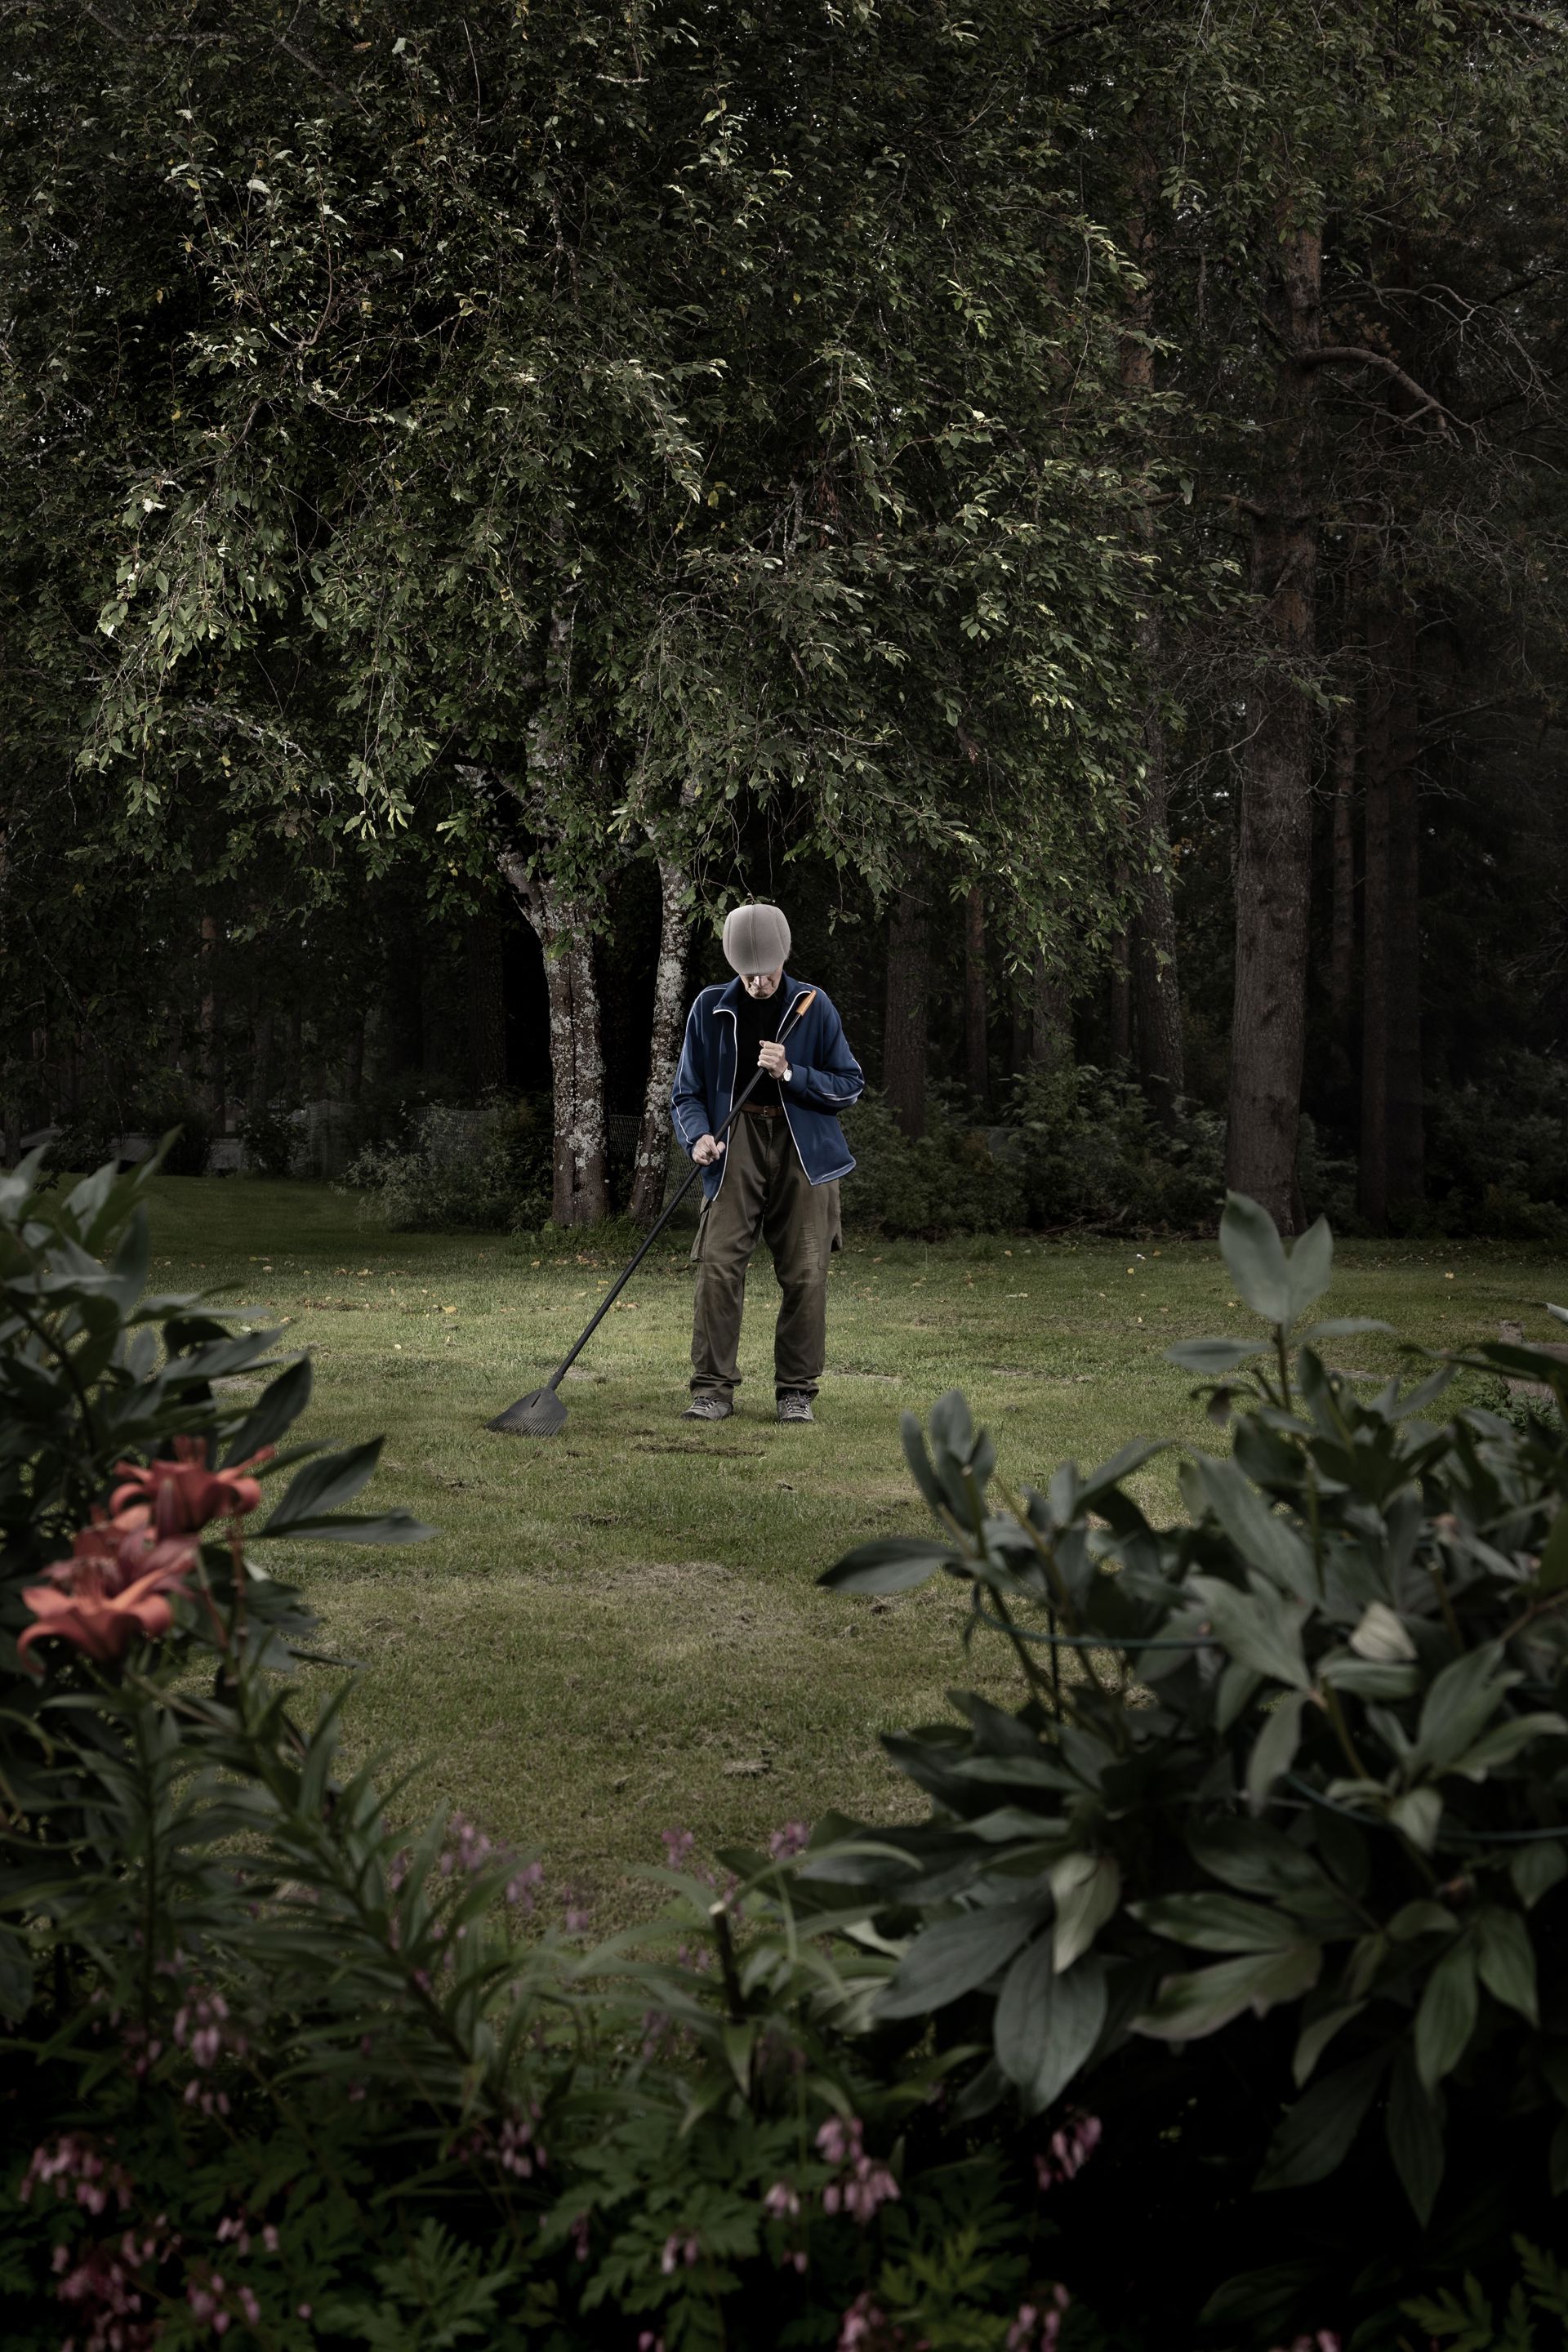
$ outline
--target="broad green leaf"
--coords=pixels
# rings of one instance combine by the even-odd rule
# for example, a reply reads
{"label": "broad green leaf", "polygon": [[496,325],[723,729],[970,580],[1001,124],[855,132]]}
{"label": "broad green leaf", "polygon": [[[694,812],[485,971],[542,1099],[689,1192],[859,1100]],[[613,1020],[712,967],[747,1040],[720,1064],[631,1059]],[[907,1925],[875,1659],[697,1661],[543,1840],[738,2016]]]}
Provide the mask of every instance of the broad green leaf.
{"label": "broad green leaf", "polygon": [[1229,1192],[1218,1229],[1221,1251],[1232,1278],[1247,1305],[1266,1321],[1276,1326],[1289,1323],[1292,1315],[1289,1269],[1279,1232],[1265,1210],[1246,1195]]}
{"label": "broad green leaf", "polygon": [[1103,2024],[1108,2002],[1103,1967],[1088,1960],[1063,1977],[1056,1971],[1049,1936],[1035,1940],[1013,1962],[998,2000],[994,2027],[996,2058],[1001,2066],[1024,2095],[1026,2105],[1036,2113],[1048,2107],[1080,2069],[1092,2050]]}
{"label": "broad green leaf", "polygon": [[1519,1899],[1527,1910],[1532,1908],[1568,1872],[1568,1855],[1563,1840],[1543,1836],[1517,1849],[1510,1863],[1510,1875]]}
{"label": "broad green leaf", "polygon": [[943,1503],[943,1496],[931,1465],[924,1434],[918,1415],[907,1410],[900,1414],[900,1439],[907,1464],[924,1498],[933,1512],[940,1511]]}
{"label": "broad green leaf", "polygon": [[384,1440],[379,1437],[343,1451],[317,1457],[300,1470],[261,1528],[253,1532],[251,1541],[291,1533],[302,1521],[318,1521],[355,1496],[374,1475]]}
{"label": "broad green leaf", "polygon": [[1521,1914],[1498,1905],[1481,1905],[1474,1914],[1474,1927],[1479,1938],[1479,1967],[1481,1981],[1499,2001],[1519,2012],[1533,2026],[1540,2027],[1536,1958],[1529,1929]]}
{"label": "broad green leaf", "polygon": [[1300,1691],[1285,1692],[1268,1714],[1252,1748],[1247,1769],[1247,1792],[1250,1810],[1255,1816],[1264,1811],[1276,1781],[1290,1768],[1300,1744],[1302,1712],[1310,1694]]}
{"label": "broad green leaf", "polygon": [[1386,2116],[1386,2137],[1392,2160],[1420,2226],[1426,2228],[1444,2171],[1444,2103],[1440,2093],[1429,2092],[1420,2078],[1409,2043],[1402,2043],[1394,2065]]}
{"label": "broad green leaf", "polygon": [[1443,1809],[1440,1791],[1429,1786],[1423,1786],[1399,1795],[1389,1807],[1389,1820],[1422,1852],[1430,1853],[1435,1845]]}
{"label": "broad green leaf", "polygon": [[1537,1738],[1560,1737],[1568,1732],[1568,1722],[1556,1713],[1542,1712],[1506,1719],[1487,1732],[1449,1767],[1452,1770],[1479,1783],[1491,1771],[1512,1759]]}
{"label": "broad green leaf", "polygon": [[247,1461],[261,1447],[273,1445],[301,1414],[309,1404],[312,1384],[312,1370],[310,1356],[302,1355],[279,1373],[262,1393],[237,1429],[223,1459],[225,1468]]}
{"label": "broad green leaf", "polygon": [[1560,1509],[1553,1520],[1540,1555],[1534,1584],[1535,1591],[1542,1595],[1559,1591],[1568,1584],[1568,1509]]}
{"label": "broad green leaf", "polygon": [[1176,1343],[1164,1351],[1164,1360],[1202,1378],[1221,1378],[1237,1370],[1263,1351],[1264,1342],[1215,1338],[1190,1339]]}
{"label": "broad green leaf", "polygon": [[1312,1686],[1301,1646],[1300,1604],[1290,1604],[1273,1588],[1254,1578],[1247,1594],[1220,1579],[1196,1575],[1188,1580],[1188,1589],[1199,1599],[1215,1633],[1231,1654],[1260,1674],[1305,1692]]}
{"label": "broad green leaf", "polygon": [[1301,1932],[1299,1923],[1277,1911],[1229,1893],[1186,1892],[1131,1904],[1128,1909],[1142,1925],[1169,1939],[1202,1949],[1223,1952],[1260,1952],[1279,1950],[1300,1943]]}
{"label": "broad green leaf", "polygon": [[1469,1748],[1510,1687],[1521,1678],[1518,1673],[1502,1667],[1500,1644],[1495,1642],[1466,1654],[1443,1669],[1430,1686],[1423,1705],[1413,1758],[1414,1763],[1439,1772]]}
{"label": "broad green leaf", "polygon": [[1459,1924],[1456,1916],[1444,1906],[1428,1898],[1420,1898],[1407,1904],[1388,1921],[1385,1932],[1392,1941],[1407,1941],[1427,1933],[1437,1932],[1447,1934],[1456,1932]]}
{"label": "broad green leaf", "polygon": [[1259,2191],[1303,2186],[1327,2178],[1343,2159],[1370,2105],[1388,2060],[1387,2051],[1379,2051],[1339,2069],[1307,2091],[1289,2110],[1275,2131],[1255,2186]]}
{"label": "broad green leaf", "polygon": [[1309,1548],[1282,1517],[1272,1512],[1261,1495],[1233,1461],[1199,1455],[1194,1466],[1203,1497],[1245,1562],[1262,1570],[1275,1583],[1308,1603],[1317,1598],[1317,1580]]}
{"label": "broad green leaf", "polygon": [[1468,1939],[1449,1948],[1437,1962],[1426,1985],[1416,2016],[1415,2031],[1415,2062],[1422,2084],[1430,2091],[1458,2064],[1473,2032],[1478,2008],[1476,1948]]}
{"label": "broad green leaf", "polygon": [[258,1532],[263,1537],[287,1537],[289,1540],[333,1541],[363,1544],[400,1544],[420,1542],[435,1538],[441,1530],[416,1519],[402,1507],[395,1507],[382,1513],[360,1514],[335,1513],[293,1521],[284,1529],[271,1525]]}
{"label": "broad green leaf", "polygon": [[1282,1951],[1247,1955],[1220,1962],[1210,1968],[1165,1979],[1150,2008],[1133,2021],[1133,2030],[1152,2037],[1178,2041],[1200,2038],[1218,2030],[1249,2006],[1260,2015],[1278,2003],[1297,1998],[1317,1981],[1321,1956],[1317,1945],[1302,1944]]}
{"label": "broad green leaf", "polygon": [[1290,1320],[1295,1323],[1331,1285],[1333,1248],[1331,1231],[1326,1218],[1321,1216],[1293,1242],[1288,1260]]}
{"label": "broad green leaf", "polygon": [[895,1976],[877,1999],[876,2011],[880,2017],[896,2018],[925,2015],[970,1992],[1004,1967],[1050,1911],[1049,1899],[1037,1896],[1023,1902],[978,1907],[925,1928],[904,1954]]}
{"label": "broad green leaf", "polygon": [[858,1547],[820,1575],[817,1582],[829,1589],[879,1594],[905,1591],[924,1583],[934,1574],[960,1564],[960,1555],[931,1538],[881,1538]]}
{"label": "broad green leaf", "polygon": [[1343,2026],[1363,2012],[1367,2004],[1363,2000],[1335,2006],[1303,2028],[1298,2041],[1292,2064],[1293,2078],[1298,2088],[1303,2086],[1313,2072],[1323,2051]]}
{"label": "broad green leaf", "polygon": [[[1121,1874],[1113,1856],[1093,1858],[1079,1854],[1069,1856],[1053,1867],[1050,1876],[1057,1906],[1054,1937],[1055,1967],[1058,1974],[1065,1974],[1091,1945],[1100,1927],[1114,1915],[1121,1897]],[[1088,1862],[1087,1870],[1076,1866]]]}

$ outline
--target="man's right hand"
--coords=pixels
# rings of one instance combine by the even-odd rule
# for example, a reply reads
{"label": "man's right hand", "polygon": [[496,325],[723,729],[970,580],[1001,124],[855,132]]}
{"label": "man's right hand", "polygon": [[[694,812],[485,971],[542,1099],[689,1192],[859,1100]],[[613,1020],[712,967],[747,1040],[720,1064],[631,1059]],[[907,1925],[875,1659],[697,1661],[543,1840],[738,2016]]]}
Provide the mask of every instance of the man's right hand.
{"label": "man's right hand", "polygon": [[726,1148],[722,1141],[717,1139],[710,1133],[702,1136],[692,1148],[692,1158],[697,1166],[707,1166],[715,1162]]}

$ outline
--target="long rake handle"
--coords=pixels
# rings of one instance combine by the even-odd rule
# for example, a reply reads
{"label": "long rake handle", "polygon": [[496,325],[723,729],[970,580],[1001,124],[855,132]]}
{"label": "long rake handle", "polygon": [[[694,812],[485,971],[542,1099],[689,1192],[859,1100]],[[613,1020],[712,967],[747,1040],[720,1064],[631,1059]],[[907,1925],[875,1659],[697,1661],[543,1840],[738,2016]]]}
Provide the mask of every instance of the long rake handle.
{"label": "long rake handle", "polygon": [[[568,1370],[703,1171],[700,1165],[696,1163],[609,1291],[567,1354],[563,1358],[545,1386],[554,1391]],[[717,1131],[716,1139],[723,1138],[765,1073],[759,1066]],[[797,1000],[777,1042],[783,1043],[815,999],[816,992],[812,989]]]}

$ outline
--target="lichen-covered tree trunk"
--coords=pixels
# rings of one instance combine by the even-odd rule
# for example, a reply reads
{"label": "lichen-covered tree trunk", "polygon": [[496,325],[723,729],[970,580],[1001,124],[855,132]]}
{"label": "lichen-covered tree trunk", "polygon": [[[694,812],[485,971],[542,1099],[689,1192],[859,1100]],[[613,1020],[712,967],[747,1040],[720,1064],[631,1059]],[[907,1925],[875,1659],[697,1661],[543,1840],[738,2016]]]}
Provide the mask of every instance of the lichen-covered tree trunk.
{"label": "lichen-covered tree trunk", "polygon": [[929,923],[924,898],[917,887],[901,887],[889,910],[886,993],[883,1045],[883,1088],[889,1107],[906,1137],[918,1140],[925,1132],[929,1003]]}
{"label": "lichen-covered tree trunk", "polygon": [[1266,307],[1279,349],[1264,480],[1252,507],[1251,585],[1260,605],[1261,636],[1247,700],[1236,866],[1236,962],[1230,1066],[1227,1181],[1261,1202],[1283,1232],[1298,1230],[1301,1207],[1296,1177],[1304,1045],[1311,837],[1312,706],[1318,520],[1310,447],[1315,401],[1311,360],[1319,345],[1322,241],[1319,228],[1289,225],[1282,232]]}
{"label": "lichen-covered tree trunk", "polygon": [[553,1108],[552,1219],[563,1227],[575,1227],[601,1221],[608,1212],[603,1049],[599,996],[594,970],[592,932],[584,912],[560,887],[529,867],[521,854],[506,848],[499,853],[499,866],[543,952],[548,994]]}
{"label": "lichen-covered tree trunk", "polygon": [[630,1202],[632,1219],[646,1229],[655,1222],[662,1205],[667,1181],[671,1134],[671,1092],[683,1036],[691,916],[690,877],[679,862],[660,856],[658,863],[661,900],[660,944],[655,982],[647,1076]]}

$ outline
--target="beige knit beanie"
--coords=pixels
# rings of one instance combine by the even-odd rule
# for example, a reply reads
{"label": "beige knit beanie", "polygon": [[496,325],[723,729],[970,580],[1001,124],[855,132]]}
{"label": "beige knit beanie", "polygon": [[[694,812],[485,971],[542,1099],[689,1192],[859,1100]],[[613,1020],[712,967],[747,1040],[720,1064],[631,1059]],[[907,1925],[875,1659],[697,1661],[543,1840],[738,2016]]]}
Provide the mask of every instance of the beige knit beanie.
{"label": "beige knit beanie", "polygon": [[731,968],[742,977],[773,971],[785,963],[791,949],[791,930],[783,911],[774,905],[760,902],[734,907],[726,918],[722,936],[723,952]]}

